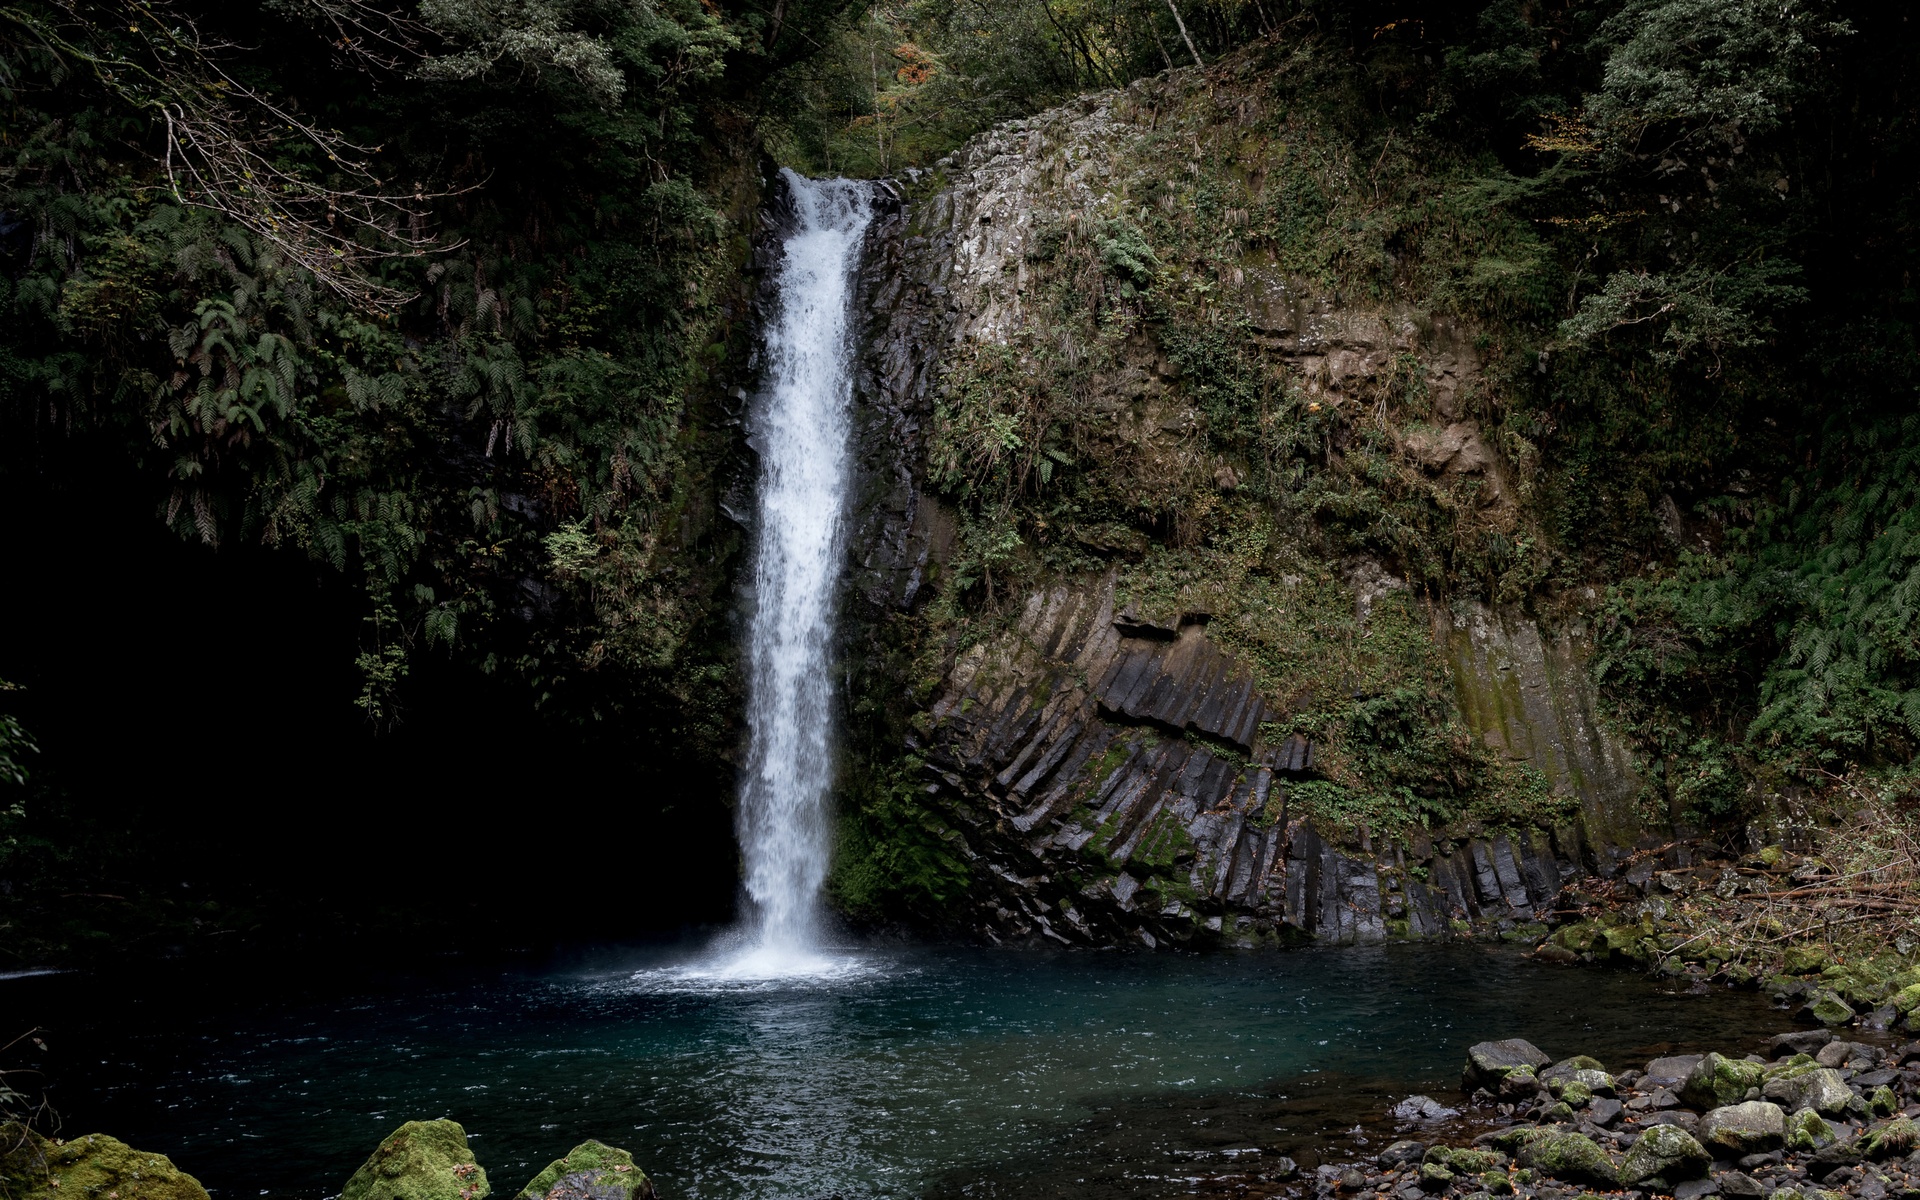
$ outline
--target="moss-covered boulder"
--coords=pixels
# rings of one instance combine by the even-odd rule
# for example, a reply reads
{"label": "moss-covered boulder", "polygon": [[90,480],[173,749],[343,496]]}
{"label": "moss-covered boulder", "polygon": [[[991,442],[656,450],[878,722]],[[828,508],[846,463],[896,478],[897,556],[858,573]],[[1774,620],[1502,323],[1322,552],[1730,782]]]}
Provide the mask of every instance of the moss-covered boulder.
{"label": "moss-covered boulder", "polygon": [[1508,1155],[1492,1150],[1435,1146],[1425,1151],[1424,1162],[1437,1163],[1460,1175],[1478,1175],[1505,1167],[1508,1161]]}
{"label": "moss-covered boulder", "polygon": [[11,1200],[102,1200],[111,1194],[117,1200],[208,1200],[208,1193],[196,1179],[177,1168],[166,1156],[134,1149],[115,1138],[97,1133],[63,1141],[51,1141],[17,1123],[0,1125],[0,1194]]}
{"label": "moss-covered boulder", "polygon": [[1541,1132],[1520,1146],[1518,1157],[1523,1164],[1549,1176],[1569,1182],[1603,1185],[1612,1185],[1616,1178],[1615,1166],[1604,1150],[1590,1138],[1578,1133],[1554,1130]]}
{"label": "moss-covered boulder", "polygon": [[1837,1070],[1821,1066],[1809,1060],[1804,1062],[1795,1061],[1783,1069],[1777,1068],[1770,1074],[1762,1088],[1763,1098],[1776,1103],[1791,1112],[1809,1109],[1828,1116],[1844,1113],[1854,1105],[1855,1096]]}
{"label": "moss-covered boulder", "polygon": [[1906,1016],[1920,1008],[1920,982],[1904,986],[1892,996],[1890,1004],[1900,1016]]}
{"label": "moss-covered boulder", "polygon": [[1679,1182],[1704,1176],[1713,1162],[1712,1156],[1696,1138],[1674,1125],[1663,1124],[1649,1127],[1628,1151],[1617,1172],[1618,1184],[1631,1188],[1647,1185],[1665,1188]]}
{"label": "moss-covered boulder", "polygon": [[1724,1107],[1744,1101],[1748,1090],[1763,1086],[1765,1070],[1762,1064],[1727,1058],[1717,1053],[1708,1053],[1690,1072],[1679,1093],[1681,1100],[1692,1107],[1704,1110]]}
{"label": "moss-covered boulder", "polygon": [[1698,1140],[1711,1151],[1721,1151],[1723,1157],[1736,1159],[1748,1155],[1769,1152],[1783,1145],[1785,1138],[1785,1111],[1776,1104],[1762,1100],[1743,1103],[1711,1110],[1700,1121]]}
{"label": "moss-covered boulder", "polygon": [[1841,1026],[1852,1022],[1857,1016],[1856,1010],[1852,1007],[1833,989],[1823,989],[1815,993],[1809,1011],[1814,1018],[1826,1026]]}
{"label": "moss-covered boulder", "polygon": [[1872,1130],[1860,1140],[1860,1148],[1865,1157],[1876,1160],[1907,1156],[1920,1146],[1920,1128],[1903,1115]]}
{"label": "moss-covered boulder", "polygon": [[514,1200],[653,1200],[656,1194],[654,1186],[627,1151],[590,1140],[573,1148],[566,1156],[551,1163],[522,1189]]}
{"label": "moss-covered boulder", "polygon": [[463,1126],[450,1120],[409,1121],[384,1140],[344,1186],[340,1200],[484,1200],[491,1192],[484,1170],[474,1160]]}
{"label": "moss-covered boulder", "polygon": [[1469,1093],[1479,1088],[1496,1089],[1509,1074],[1523,1068],[1531,1075],[1551,1062],[1550,1058],[1529,1042],[1518,1038],[1479,1043],[1469,1048],[1468,1059],[1462,1074],[1463,1089]]}
{"label": "moss-covered boulder", "polygon": [[1785,1148],[1791,1152],[1813,1152],[1831,1144],[1836,1140],[1837,1134],[1818,1112],[1810,1108],[1791,1113],[1787,1118],[1785,1128]]}

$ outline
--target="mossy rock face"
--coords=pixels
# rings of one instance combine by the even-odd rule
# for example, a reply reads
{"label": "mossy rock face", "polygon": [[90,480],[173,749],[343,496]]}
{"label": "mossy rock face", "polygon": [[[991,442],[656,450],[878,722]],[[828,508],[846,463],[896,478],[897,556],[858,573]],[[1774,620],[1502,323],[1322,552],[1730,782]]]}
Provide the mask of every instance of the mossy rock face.
{"label": "mossy rock face", "polygon": [[440,1120],[407,1122],[386,1139],[346,1183],[339,1200],[485,1200],[491,1189],[483,1169],[476,1164],[463,1127],[454,1121]]}
{"label": "mossy rock face", "polygon": [[1663,1124],[1649,1127],[1629,1150],[1618,1171],[1618,1183],[1629,1188],[1651,1183],[1668,1187],[1677,1182],[1704,1176],[1712,1164],[1712,1156],[1699,1141],[1678,1126]]}
{"label": "mossy rock face", "polygon": [[590,1140],[573,1148],[566,1156],[551,1163],[522,1189],[515,1200],[652,1200],[657,1195],[654,1186],[627,1151]]}
{"label": "mossy rock face", "polygon": [[1603,1149],[1591,1139],[1579,1133],[1551,1131],[1529,1140],[1520,1148],[1519,1157],[1524,1164],[1550,1176],[1570,1182],[1610,1185],[1616,1181],[1616,1168]]}
{"label": "mossy rock face", "polygon": [[114,1193],[118,1200],[208,1200],[208,1193],[196,1179],[178,1169],[165,1155],[139,1151],[110,1136],[93,1134],[62,1142],[48,1141],[17,1123],[0,1125],[0,1190],[11,1200],[97,1200]]}
{"label": "mossy rock face", "polygon": [[1717,1053],[1708,1053],[1690,1072],[1680,1091],[1680,1098],[1689,1106],[1704,1110],[1720,1108],[1743,1102],[1749,1089],[1762,1087],[1766,1068],[1761,1064],[1727,1058]]}

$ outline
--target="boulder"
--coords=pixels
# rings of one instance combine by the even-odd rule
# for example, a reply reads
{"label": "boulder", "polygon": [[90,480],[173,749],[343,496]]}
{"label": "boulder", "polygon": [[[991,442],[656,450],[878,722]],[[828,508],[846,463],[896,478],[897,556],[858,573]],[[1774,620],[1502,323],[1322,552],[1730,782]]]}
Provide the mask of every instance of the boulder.
{"label": "boulder", "polygon": [[1758,1198],[1766,1194],[1765,1189],[1754,1179],[1740,1170],[1724,1172],[1713,1179],[1720,1195],[1732,1197]]}
{"label": "boulder", "polygon": [[1609,1185],[1616,1181],[1616,1168],[1603,1149],[1591,1139],[1582,1134],[1555,1130],[1541,1130],[1521,1145],[1518,1157],[1522,1164],[1542,1173],[1568,1182]]}
{"label": "boulder", "polygon": [[208,1200],[208,1193],[196,1179],[178,1169],[166,1156],[137,1150],[110,1136],[93,1133],[55,1144],[17,1123],[0,1124],[0,1194],[14,1200],[85,1200],[113,1196],[117,1200]]}
{"label": "boulder", "polygon": [[551,1163],[522,1189],[514,1200],[655,1200],[655,1187],[627,1151],[589,1140],[571,1149],[566,1156]]}
{"label": "boulder", "polygon": [[1458,1110],[1444,1105],[1432,1098],[1424,1095],[1412,1095],[1396,1104],[1390,1114],[1401,1121],[1436,1121],[1448,1119],[1459,1115]]}
{"label": "boulder", "polygon": [[1553,1060],[1527,1041],[1516,1038],[1479,1043],[1468,1049],[1468,1060],[1462,1075],[1463,1090],[1470,1093],[1479,1088],[1495,1089],[1507,1075],[1519,1068],[1527,1068],[1529,1073],[1535,1073]]}
{"label": "boulder", "polygon": [[1799,1064],[1783,1070],[1776,1070],[1762,1087],[1762,1096],[1790,1111],[1809,1109],[1828,1116],[1846,1112],[1854,1102],[1854,1095],[1837,1070],[1808,1064]]}
{"label": "boulder", "polygon": [[1883,1084],[1875,1088],[1873,1092],[1866,1097],[1866,1105],[1870,1114],[1877,1117],[1890,1117],[1900,1110],[1901,1106],[1897,1097],[1891,1089]]}
{"label": "boulder", "polygon": [[384,1140],[344,1186],[339,1200],[484,1200],[491,1192],[484,1170],[475,1163],[463,1126],[450,1120],[409,1121]]}
{"label": "boulder", "polygon": [[1455,1175],[1440,1163],[1422,1163],[1418,1175],[1419,1186],[1426,1190],[1436,1192],[1446,1190],[1455,1180]]}
{"label": "boulder", "polygon": [[1428,1149],[1425,1144],[1412,1140],[1400,1140],[1392,1143],[1376,1156],[1376,1164],[1383,1170],[1389,1170],[1412,1163],[1420,1161]]}
{"label": "boulder", "polygon": [[1681,1099],[1690,1106],[1704,1110],[1722,1107],[1743,1102],[1749,1089],[1760,1087],[1764,1079],[1764,1068],[1762,1064],[1727,1058],[1717,1053],[1708,1053],[1690,1072],[1680,1091]]}
{"label": "boulder", "polygon": [[1765,1101],[1751,1101],[1715,1109],[1705,1114],[1700,1123],[1698,1138],[1709,1150],[1724,1153],[1720,1156],[1732,1159],[1773,1150],[1783,1145],[1785,1138],[1785,1113],[1779,1105]]}
{"label": "boulder", "polygon": [[1812,1055],[1833,1039],[1833,1035],[1824,1029],[1782,1034],[1771,1039],[1770,1050],[1772,1057],[1779,1058],[1797,1055]]}
{"label": "boulder", "polygon": [[1611,1098],[1596,1098],[1587,1105],[1587,1117],[1597,1126],[1611,1126],[1622,1115],[1623,1105],[1619,1100]]}
{"label": "boulder", "polygon": [[1856,1011],[1849,1005],[1834,991],[1823,989],[1815,994],[1809,1009],[1810,1014],[1823,1025],[1836,1026],[1849,1024],[1856,1018]]}
{"label": "boulder", "polygon": [[1668,1187],[1680,1181],[1704,1176],[1712,1163],[1712,1156],[1697,1139],[1676,1125],[1661,1124],[1648,1127],[1629,1150],[1618,1171],[1618,1181],[1622,1186],[1633,1188],[1651,1184],[1657,1188]]}
{"label": "boulder", "polygon": [[1658,1058],[1649,1062],[1640,1082],[1643,1087],[1662,1085],[1670,1086],[1683,1083],[1704,1056],[1698,1055],[1681,1055]]}
{"label": "boulder", "polygon": [[1817,1111],[1807,1108],[1792,1113],[1786,1118],[1785,1133],[1785,1149],[1795,1152],[1813,1152],[1831,1144],[1836,1140],[1836,1133]]}

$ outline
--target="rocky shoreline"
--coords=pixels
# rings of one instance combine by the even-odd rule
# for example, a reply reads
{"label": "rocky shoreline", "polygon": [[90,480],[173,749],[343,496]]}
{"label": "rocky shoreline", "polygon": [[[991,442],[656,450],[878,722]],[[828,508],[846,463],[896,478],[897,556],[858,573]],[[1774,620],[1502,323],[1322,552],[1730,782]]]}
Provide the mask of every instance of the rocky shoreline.
{"label": "rocky shoreline", "polygon": [[1822,1028],[1773,1037],[1765,1055],[1670,1055],[1614,1074],[1592,1057],[1576,1054],[1557,1061],[1520,1038],[1472,1046],[1461,1079],[1473,1113],[1492,1126],[1460,1146],[1420,1139],[1420,1130],[1456,1114],[1418,1096],[1402,1106],[1402,1136],[1370,1160],[1327,1163],[1289,1191],[1345,1200],[1494,1200],[1498,1197],[1569,1200],[1596,1194],[1698,1200],[1709,1195],[1795,1200],[1920,1198],[1920,1043],[1885,1046],[1852,1041]]}

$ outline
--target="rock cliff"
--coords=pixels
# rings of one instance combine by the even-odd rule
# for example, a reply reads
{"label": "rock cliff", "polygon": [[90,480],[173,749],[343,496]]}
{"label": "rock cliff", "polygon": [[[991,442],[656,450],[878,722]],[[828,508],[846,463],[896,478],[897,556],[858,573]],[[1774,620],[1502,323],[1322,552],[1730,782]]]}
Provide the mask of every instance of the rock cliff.
{"label": "rock cliff", "polygon": [[[1578,591],[1542,608],[1450,596],[1446,570],[1414,578],[1424,543],[1342,545],[1338,504],[1307,511],[1293,498],[1386,463],[1403,495],[1447,515],[1453,537],[1524,538],[1527,465],[1476,421],[1476,398],[1487,391],[1471,327],[1395,296],[1365,302],[1343,293],[1338,270],[1308,278],[1281,249],[1261,249],[1249,214],[1302,156],[1279,141],[1259,88],[1178,71],[995,129],[928,173],[886,184],[863,279],[862,470],[855,591],[867,704],[902,718],[868,723],[867,759],[906,752],[913,810],[963,864],[964,895],[945,911],[987,936],[1098,944],[1425,937],[1473,928],[1534,932],[1574,878],[1615,875],[1632,849],[1653,841],[1633,803],[1640,785],[1584,671],[1589,645]],[[1227,367],[1257,381],[1251,420],[1222,406]],[[1284,425],[1296,463],[1266,451]],[[1349,509],[1368,494],[1342,481]],[[1260,429],[1228,437],[1235,419]]]}

